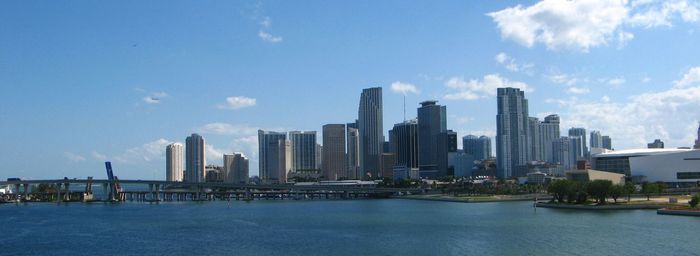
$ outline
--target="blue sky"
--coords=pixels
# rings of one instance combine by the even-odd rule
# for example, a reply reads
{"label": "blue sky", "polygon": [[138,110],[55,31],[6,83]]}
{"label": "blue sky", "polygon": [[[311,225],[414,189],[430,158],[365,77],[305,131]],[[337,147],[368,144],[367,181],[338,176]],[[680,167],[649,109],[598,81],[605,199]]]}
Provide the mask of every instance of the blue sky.
{"label": "blue sky", "polygon": [[541,117],[553,112],[562,116],[562,131],[576,125],[611,136],[616,149],[639,148],[659,137],[670,147],[692,146],[700,116],[700,4],[695,1],[481,1],[208,1],[195,3],[188,1],[55,1],[45,2],[5,1],[0,4],[0,129],[2,136],[0,177],[46,178],[104,176],[103,161],[113,160],[116,174],[124,178],[163,179],[165,144],[183,141],[188,134],[198,131],[208,141],[209,162],[220,163],[223,152],[242,151],[251,157],[251,174],[257,174],[256,129],[291,130],[321,130],[322,124],[354,121],[362,87],[383,86],[385,130],[403,119],[402,101],[405,94],[409,119],[415,116],[418,101],[435,98],[448,107],[448,127],[461,135],[495,135],[495,87],[512,86],[524,88],[530,103],[530,115]]}

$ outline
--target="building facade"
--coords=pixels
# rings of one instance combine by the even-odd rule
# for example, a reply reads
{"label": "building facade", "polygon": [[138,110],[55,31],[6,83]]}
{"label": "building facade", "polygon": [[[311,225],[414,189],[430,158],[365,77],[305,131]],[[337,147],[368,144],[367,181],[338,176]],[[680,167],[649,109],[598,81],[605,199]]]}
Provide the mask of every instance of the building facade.
{"label": "building facade", "polygon": [[613,150],[612,145],[612,141],[610,136],[602,136],[602,146],[604,149]]}
{"label": "building facade", "polygon": [[487,159],[491,157],[491,138],[486,136],[482,136],[478,137],[474,135],[467,135],[462,138],[463,145],[462,143],[464,153],[468,154],[473,156],[475,160],[483,160]]}
{"label": "building facade", "polygon": [[651,149],[656,148],[664,149],[664,142],[659,139],[655,139],[652,143],[647,144],[647,148]]}
{"label": "building facade", "polygon": [[408,120],[394,125],[390,133],[390,142],[395,153],[395,161],[394,165],[410,169],[417,169],[419,165],[419,148],[418,125],[417,120]]}
{"label": "building facade", "polygon": [[187,174],[185,178],[184,176],[184,181],[196,183],[205,181],[206,153],[205,151],[206,147],[205,141],[203,137],[194,133],[186,139],[186,166]]}
{"label": "building facade", "polygon": [[347,178],[347,174],[345,158],[345,124],[328,124],[323,126],[322,131],[323,134],[322,167],[323,176],[329,180],[336,180],[339,178]]}
{"label": "building facade", "polygon": [[380,163],[384,140],[383,131],[383,113],[382,90],[381,86],[372,88],[363,89],[360,99],[358,114],[359,148],[360,176],[355,178],[361,178],[365,176],[378,177],[381,168]]}
{"label": "building facade", "polygon": [[569,137],[561,137],[554,140],[552,144],[553,159],[553,163],[555,163],[561,166],[566,170],[572,169],[573,165],[572,155],[571,150],[571,141]]}
{"label": "building facade", "polygon": [[259,162],[259,176],[262,182],[267,184],[274,183],[286,183],[287,169],[286,171],[287,163],[286,159],[288,144],[286,138],[286,133],[269,131],[258,130]]}
{"label": "building facade", "polygon": [[560,118],[557,114],[553,114],[545,117],[543,122],[539,123],[539,141],[540,149],[542,153],[542,160],[550,163],[554,163],[554,155],[552,147],[553,143],[556,139],[560,138]]}
{"label": "building facade", "polygon": [[303,170],[318,169],[316,160],[317,154],[316,131],[292,131],[288,133],[290,143],[291,141],[292,161],[292,166],[291,171],[295,172],[298,170]]}
{"label": "building facade", "polygon": [[346,136],[346,145],[347,149],[346,154],[346,165],[347,173],[345,177],[349,179],[356,179],[363,176],[360,173],[360,164],[359,157],[360,153],[359,148],[359,132],[357,127],[357,122],[347,123]]}
{"label": "building facade", "polygon": [[587,133],[585,128],[570,128],[568,131],[568,136],[571,138],[576,137],[580,137],[581,139],[581,152],[580,156],[585,159],[588,155],[589,150],[587,144],[588,140],[587,139]]}
{"label": "building facade", "polygon": [[248,184],[249,176],[249,160],[243,153],[237,152],[231,155],[225,154],[223,159],[224,163],[223,170],[223,178],[224,182],[228,183],[237,184]]}
{"label": "building facade", "polygon": [[445,176],[447,171],[446,168],[447,156],[446,151],[440,147],[445,145],[441,145],[440,140],[441,134],[447,131],[446,112],[446,107],[438,105],[436,101],[425,101],[420,103],[422,105],[417,109],[418,114],[419,150],[419,168],[421,177],[434,177]]}
{"label": "building facade", "polygon": [[178,182],[183,181],[183,145],[179,143],[173,143],[166,146],[166,180],[169,181]]}
{"label": "building facade", "polygon": [[530,149],[529,156],[530,156],[529,161],[545,161],[542,145],[540,143],[541,139],[540,134],[541,121],[536,117],[528,117],[528,125],[529,139],[528,144],[530,145]]}
{"label": "building facade", "polygon": [[595,130],[590,132],[590,148],[591,150],[594,148],[603,148],[603,138],[600,132]]}
{"label": "building facade", "polygon": [[528,131],[528,101],[524,96],[524,92],[518,88],[497,88],[497,133],[496,137],[497,167],[497,176],[503,178],[514,177],[516,167],[526,165],[529,158]]}

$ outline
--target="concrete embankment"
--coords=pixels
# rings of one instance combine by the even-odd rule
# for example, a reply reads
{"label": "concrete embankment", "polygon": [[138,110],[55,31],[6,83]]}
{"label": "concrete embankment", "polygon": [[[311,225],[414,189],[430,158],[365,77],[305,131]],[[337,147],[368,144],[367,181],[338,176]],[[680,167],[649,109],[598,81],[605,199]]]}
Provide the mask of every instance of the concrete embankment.
{"label": "concrete embankment", "polygon": [[481,198],[477,197],[476,198],[462,197],[438,196],[400,196],[396,197],[391,198],[402,199],[416,200],[433,201],[450,202],[469,203],[481,203],[504,202],[529,201],[533,201],[536,197],[539,200],[551,200],[551,197],[543,196],[533,197],[535,196],[509,197],[502,198],[490,197],[485,197]]}
{"label": "concrete embankment", "polygon": [[620,205],[579,205],[567,204],[545,203],[537,203],[535,207],[546,208],[566,209],[581,210],[639,210],[641,209],[656,210],[667,207],[662,205],[648,204],[642,204]]}

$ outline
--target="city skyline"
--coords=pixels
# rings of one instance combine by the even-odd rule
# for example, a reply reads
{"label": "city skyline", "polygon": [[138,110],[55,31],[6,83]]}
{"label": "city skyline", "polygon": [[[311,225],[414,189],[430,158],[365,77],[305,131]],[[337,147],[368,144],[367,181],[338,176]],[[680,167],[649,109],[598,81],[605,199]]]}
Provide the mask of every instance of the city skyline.
{"label": "city skyline", "polygon": [[[338,3],[326,13],[311,17],[296,3],[262,2],[258,3],[231,3],[197,8],[181,3],[173,4],[173,9],[154,15],[141,10],[119,7],[128,18],[124,26],[110,21],[118,19],[111,4],[79,6],[82,11],[105,19],[70,16],[69,7],[48,2],[57,12],[48,14],[33,6],[8,3],[2,9],[4,47],[0,47],[0,86],[5,89],[0,97],[0,126],[6,135],[0,159],[12,172],[0,172],[0,179],[17,176],[29,178],[53,177],[56,172],[69,177],[100,175],[104,160],[111,160],[122,175],[135,178],[163,178],[165,173],[165,145],[177,142],[184,144],[186,135],[196,132],[206,139],[207,163],[222,165],[224,153],[242,152],[250,158],[250,175],[258,174],[257,130],[291,131],[300,130],[321,131],[322,124],[347,123],[357,119],[358,95],[363,88],[383,87],[383,134],[388,141],[388,131],[394,124],[417,117],[415,110],[423,100],[436,100],[448,108],[447,129],[454,129],[460,138],[469,134],[495,138],[496,87],[511,86],[523,88],[530,103],[530,116],[542,119],[551,113],[561,116],[560,130],[564,135],[569,128],[579,127],[611,137],[615,149],[641,148],[658,138],[669,148],[693,146],[697,133],[698,109],[700,105],[700,63],[692,61],[700,57],[694,46],[700,42],[694,33],[699,23],[678,10],[671,10],[653,22],[639,18],[647,10],[629,5],[619,6],[628,11],[619,19],[610,20],[613,27],[601,30],[585,20],[571,23],[556,14],[554,21],[565,25],[547,42],[539,31],[513,31],[513,22],[501,18],[510,11],[516,21],[526,20],[542,26],[534,16],[542,12],[561,14],[559,10],[545,2],[534,4],[448,2],[441,6],[403,2],[404,12],[381,16],[396,7],[397,2],[376,3],[374,10],[355,11],[357,24],[345,24],[349,31],[331,30],[332,26],[316,25],[353,17],[343,12],[360,7],[352,3]],[[593,26],[595,33],[566,38],[564,31],[576,31],[576,26]],[[189,24],[173,18],[180,14],[197,21]],[[436,20],[436,13],[458,13]],[[440,45],[424,38],[440,38]],[[47,19],[26,20],[41,14]],[[647,9],[664,8],[647,3]],[[30,160],[41,154],[45,161]],[[196,14],[200,12],[210,13],[205,18]],[[161,39],[175,37],[177,43]],[[406,101],[406,118],[403,113],[404,97]]]}

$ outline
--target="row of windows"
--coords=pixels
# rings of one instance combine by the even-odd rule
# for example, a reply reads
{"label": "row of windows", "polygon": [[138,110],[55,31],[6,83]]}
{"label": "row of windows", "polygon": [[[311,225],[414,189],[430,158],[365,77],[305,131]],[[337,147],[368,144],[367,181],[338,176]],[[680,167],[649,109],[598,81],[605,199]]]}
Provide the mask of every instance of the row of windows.
{"label": "row of windows", "polygon": [[677,172],[677,179],[700,179],[700,172]]}

